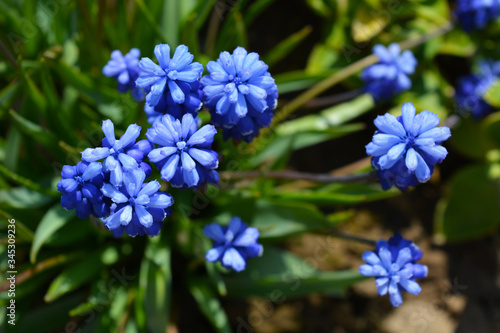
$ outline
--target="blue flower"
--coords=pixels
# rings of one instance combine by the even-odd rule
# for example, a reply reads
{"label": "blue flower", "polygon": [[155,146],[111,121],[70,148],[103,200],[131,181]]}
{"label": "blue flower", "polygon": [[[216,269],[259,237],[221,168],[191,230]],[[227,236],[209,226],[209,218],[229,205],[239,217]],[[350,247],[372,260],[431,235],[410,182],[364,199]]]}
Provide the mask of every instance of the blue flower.
{"label": "blue flower", "polygon": [[[159,44],[154,48],[154,53],[160,65],[155,64],[150,58],[142,58],[139,64],[141,71],[140,75],[136,81],[136,85],[145,89],[147,93],[146,98],[146,103],[151,107],[157,106],[160,102],[164,105],[185,104],[187,108],[192,108],[193,99],[196,94],[196,85],[191,83],[198,81],[203,71],[203,66],[197,62],[192,63],[194,56],[188,50],[188,46],[182,45],[177,47],[171,60],[170,57],[170,47],[166,44]],[[163,107],[154,111],[162,113]],[[199,110],[200,104],[194,103]]]}
{"label": "blue flower", "polygon": [[152,149],[152,145],[146,140],[142,140],[136,143],[136,140],[140,134],[141,127],[135,124],[129,126],[124,134],[117,140],[114,133],[114,126],[111,120],[103,121],[102,129],[105,136],[102,141],[103,147],[95,148],[87,148],[82,153],[82,159],[87,162],[92,162],[104,159],[103,166],[103,171],[110,174],[110,181],[113,185],[118,186],[122,185],[124,171],[129,170],[134,170],[140,167],[146,172],[148,177],[151,173],[151,167],[143,161],[144,156],[148,154]]}
{"label": "blue flower", "polygon": [[238,272],[243,271],[249,258],[261,256],[263,252],[263,246],[257,243],[259,236],[259,231],[255,228],[249,227],[238,217],[233,217],[230,221],[228,226],[221,226],[217,223],[213,223],[204,227],[204,234],[215,241],[212,248],[206,254],[206,260],[210,262],[220,261],[223,266],[227,269],[233,269]]}
{"label": "blue flower", "polygon": [[380,296],[389,293],[391,303],[395,307],[400,307],[403,301],[401,292],[406,291],[414,295],[418,295],[422,289],[415,280],[423,278],[427,276],[428,270],[427,266],[416,263],[422,256],[422,251],[414,243],[404,239],[399,233],[387,241],[383,240],[377,242],[376,251],[365,251],[361,258],[368,264],[361,265],[359,269],[359,273],[365,276],[375,277],[375,283],[378,289],[377,291]]}
{"label": "blue flower", "polygon": [[103,221],[106,227],[111,231],[121,228],[130,236],[142,235],[146,234],[150,236],[154,236],[158,235],[162,226],[162,222],[171,212],[170,206],[174,203],[172,197],[164,192],[159,191],[161,185],[155,180],[144,184],[146,174],[141,168],[124,173],[124,184],[118,189],[111,184],[105,183],[101,190],[105,196],[111,198],[113,205],[111,215]]}
{"label": "blue flower", "polygon": [[498,62],[485,61],[480,63],[478,73],[467,75],[460,78],[455,93],[455,101],[460,112],[465,113],[469,113],[477,120],[482,119],[495,109],[483,99],[484,94],[488,91],[496,80],[500,75],[500,61]]}
{"label": "blue flower", "polygon": [[217,171],[215,170],[218,166],[218,155],[215,151],[211,150],[211,146],[217,131],[212,125],[206,125],[198,130],[197,119],[188,113],[183,116],[181,121],[167,114],[163,116],[160,120],[155,122],[152,127],[148,129],[146,136],[151,143],[158,144],[158,148],[152,150],[148,155],[149,160],[154,163],[161,172],[161,179],[171,182],[173,187],[184,188],[190,188],[199,186],[206,182],[211,183],[219,183],[219,177]]}
{"label": "blue flower", "polygon": [[448,139],[451,135],[448,127],[437,127],[441,121],[437,115],[428,111],[423,111],[416,115],[416,110],[412,103],[404,103],[402,107],[402,115],[397,118],[389,114],[377,117],[374,122],[378,130],[373,137],[372,141],[366,147],[366,153],[373,156],[372,165],[374,169],[379,170],[378,174],[384,189],[388,189],[394,185],[399,189],[404,190],[419,183],[427,182],[432,174],[434,165],[442,162],[447,154],[447,150],[439,144]]}
{"label": "blue flower", "polygon": [[64,165],[61,174],[62,178],[57,185],[58,190],[62,193],[61,202],[62,207],[69,210],[75,209],[79,218],[87,218],[90,214],[99,217],[106,216],[109,212],[110,202],[104,199],[100,189],[103,183],[102,164],[97,162],[89,163],[80,161],[76,166]]}
{"label": "blue flower", "polygon": [[210,74],[202,77],[201,81],[205,98],[205,105],[212,115],[212,123],[218,128],[223,128],[224,139],[231,137],[237,140],[242,139],[250,143],[259,133],[259,129],[270,125],[273,115],[273,111],[277,105],[278,92],[276,84],[268,71],[268,66],[260,60],[257,53],[248,53],[243,47],[237,47],[232,55],[228,52],[222,52],[218,60],[208,62],[207,69]]}
{"label": "blue flower", "polygon": [[140,70],[139,65],[140,50],[136,48],[132,48],[125,56],[118,50],[113,51],[111,54],[111,59],[103,68],[102,72],[106,76],[115,78],[118,82],[118,90],[122,93],[131,90],[132,97],[137,101],[141,101],[144,97],[143,89],[137,88],[135,82],[139,75]]}
{"label": "blue flower", "polygon": [[165,114],[169,114],[177,119],[181,119],[184,114],[189,113],[196,117],[203,105],[202,101],[203,94],[199,80],[190,83],[180,82],[178,84],[186,97],[183,104],[176,103],[172,98],[171,94],[163,94],[156,106],[151,106],[146,103],[144,107],[144,110],[148,117],[147,119],[150,124],[152,124],[158,119]]}
{"label": "blue flower", "polygon": [[410,50],[406,50],[402,54],[398,43],[391,43],[387,49],[382,45],[375,45],[372,52],[379,57],[379,62],[364,69],[361,75],[361,77],[365,84],[364,90],[372,95],[373,99],[377,102],[389,99],[394,96],[409,89],[412,85],[409,75],[414,73],[417,61]]}
{"label": "blue flower", "polygon": [[500,14],[500,0],[457,0],[457,6],[455,12],[462,27],[465,31],[469,32],[473,30],[485,28],[488,23],[497,19]]}

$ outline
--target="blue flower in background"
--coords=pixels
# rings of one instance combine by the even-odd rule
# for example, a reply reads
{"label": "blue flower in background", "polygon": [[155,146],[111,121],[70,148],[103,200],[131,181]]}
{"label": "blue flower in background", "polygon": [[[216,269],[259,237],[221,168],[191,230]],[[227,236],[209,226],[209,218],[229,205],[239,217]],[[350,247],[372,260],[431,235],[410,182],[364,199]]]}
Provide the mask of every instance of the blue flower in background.
{"label": "blue flower in background", "polygon": [[261,256],[263,252],[263,246],[257,243],[259,236],[259,231],[255,228],[249,227],[238,217],[233,217],[230,221],[228,226],[221,226],[217,223],[213,223],[204,227],[204,234],[215,241],[212,248],[206,254],[206,260],[210,262],[220,261],[226,269],[233,269],[238,272],[243,271],[249,258]]}
{"label": "blue flower in background", "polygon": [[111,54],[111,59],[103,68],[102,72],[106,76],[115,78],[118,82],[118,90],[122,93],[131,90],[132,97],[137,101],[141,101],[144,97],[143,89],[137,88],[135,82],[139,75],[140,70],[139,65],[140,50],[136,48],[132,48],[125,56],[118,50],[113,51]]}
{"label": "blue flower in background", "polygon": [[380,296],[389,293],[391,303],[394,307],[398,307],[403,303],[402,291],[406,291],[414,295],[418,295],[422,289],[415,280],[423,278],[427,276],[428,270],[427,266],[416,263],[422,256],[422,251],[414,243],[404,239],[399,233],[387,241],[383,240],[377,241],[376,251],[365,251],[361,258],[367,263],[360,266],[359,273],[365,276],[375,277],[375,282],[378,289],[377,291]]}
{"label": "blue flower in background", "polygon": [[478,73],[467,75],[460,78],[455,93],[455,100],[460,112],[465,113],[469,113],[477,120],[482,119],[495,109],[483,99],[483,97],[493,84],[500,76],[500,62],[485,61],[480,63]]}
{"label": "blue flower in background", "polygon": [[192,83],[198,81],[203,71],[203,66],[197,62],[192,63],[194,56],[188,50],[188,46],[182,45],[177,47],[171,60],[170,57],[170,47],[166,44],[159,44],[154,48],[154,53],[160,65],[155,64],[150,58],[142,58],[139,64],[141,72],[136,82],[137,87],[145,88],[146,92],[146,102],[150,107],[154,107],[161,103],[160,108],[154,111],[162,113],[164,106],[170,106],[174,104],[186,104],[188,108],[192,108],[194,103],[199,110],[200,104],[192,101],[197,92]]}
{"label": "blue flower in background", "polygon": [[401,53],[400,46],[396,43],[391,43],[387,49],[382,45],[375,45],[372,52],[379,57],[379,62],[364,69],[361,75],[361,77],[365,84],[364,90],[372,95],[373,99],[377,102],[389,99],[394,96],[409,89],[412,84],[409,75],[414,73],[417,61],[409,49]]}
{"label": "blue flower in background", "polygon": [[145,235],[154,236],[158,235],[162,226],[162,222],[171,212],[170,206],[174,203],[172,197],[164,192],[159,191],[161,186],[158,181],[154,180],[148,183],[144,184],[146,174],[141,168],[124,173],[124,184],[118,189],[113,185],[108,183],[104,184],[101,190],[103,194],[111,199],[113,203],[111,215],[102,221],[107,228],[117,234],[116,229],[122,228],[129,236]]}
{"label": "blue flower in background", "polygon": [[469,32],[473,30],[485,28],[488,23],[497,19],[500,14],[500,0],[457,0],[457,6],[455,12],[462,27],[465,31]]}
{"label": "blue flower in background", "polygon": [[373,137],[372,141],[366,147],[366,153],[373,156],[372,165],[374,169],[379,170],[378,174],[384,189],[394,186],[405,191],[409,186],[414,186],[428,181],[433,171],[433,165],[442,162],[447,154],[447,150],[439,144],[452,136],[448,127],[437,127],[441,121],[437,115],[428,111],[423,111],[416,115],[416,110],[412,103],[404,103],[402,107],[402,115],[397,118],[389,114],[377,117],[374,122],[378,130]]}
{"label": "blue flower in background", "polygon": [[87,148],[82,153],[82,159],[87,162],[94,162],[104,159],[103,166],[103,171],[110,174],[110,182],[116,186],[121,186],[123,179],[123,173],[127,170],[134,170],[140,167],[146,172],[148,177],[151,173],[151,167],[143,161],[144,156],[148,154],[153,147],[147,140],[142,140],[136,143],[136,140],[140,134],[141,127],[135,124],[129,126],[124,134],[117,140],[114,133],[114,126],[111,120],[103,121],[102,129],[105,136],[102,141],[103,147],[95,148]]}
{"label": "blue flower in background", "polygon": [[158,148],[152,150],[148,155],[149,160],[154,163],[161,172],[161,179],[171,182],[173,187],[184,188],[190,188],[199,186],[206,182],[211,183],[219,183],[219,177],[217,171],[215,170],[218,166],[218,155],[215,151],[211,150],[211,146],[217,131],[212,125],[206,125],[198,130],[197,119],[188,113],[179,120],[167,114],[154,123],[152,127],[148,129],[146,136],[151,143],[158,144]]}
{"label": "blue flower in background", "polygon": [[273,115],[273,111],[277,105],[278,92],[276,84],[268,71],[268,66],[260,60],[257,53],[248,53],[243,47],[237,47],[232,54],[223,51],[217,61],[210,61],[207,65],[207,69],[210,74],[202,77],[201,81],[205,98],[205,105],[212,115],[212,122],[218,128],[223,128],[224,139],[231,137],[237,140],[243,139],[249,143],[259,133],[259,129],[270,125]]}
{"label": "blue flower in background", "polygon": [[106,216],[109,212],[110,201],[104,200],[100,189],[103,183],[102,165],[98,162],[88,163],[80,161],[76,166],[64,165],[61,174],[62,178],[57,185],[59,192],[62,193],[61,202],[62,207],[69,210],[75,209],[79,218],[87,218],[90,214],[99,217]]}

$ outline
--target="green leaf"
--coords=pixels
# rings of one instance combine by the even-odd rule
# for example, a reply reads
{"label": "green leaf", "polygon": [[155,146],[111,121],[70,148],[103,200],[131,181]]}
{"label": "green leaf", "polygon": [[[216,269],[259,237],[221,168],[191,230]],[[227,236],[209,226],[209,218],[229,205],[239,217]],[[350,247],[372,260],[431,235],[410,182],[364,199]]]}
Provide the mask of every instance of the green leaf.
{"label": "green leaf", "polygon": [[36,141],[41,143],[49,149],[54,153],[58,154],[60,153],[60,149],[58,145],[56,137],[50,132],[49,132],[39,125],[32,122],[23,117],[10,109],[9,113],[15,124],[21,131],[32,138]]}
{"label": "green leaf", "polygon": [[394,188],[386,191],[382,190],[379,184],[366,184],[355,183],[351,184],[332,184],[315,191],[311,190],[285,191],[274,193],[279,198],[285,200],[295,200],[309,203],[321,206],[327,206],[345,204],[356,204],[384,199],[399,195],[401,192]]}
{"label": "green leaf", "polygon": [[490,174],[492,166],[486,165],[473,165],[460,170],[453,178],[451,182],[450,193],[448,197],[442,199],[436,214],[436,232],[450,242],[457,241],[464,241],[474,239],[489,233],[496,229],[500,223],[500,187],[498,178],[493,179]]}
{"label": "green leaf", "polygon": [[140,321],[145,320],[145,324],[148,332],[157,333],[163,333],[167,331],[170,313],[170,299],[172,278],[171,273],[171,251],[165,243],[165,239],[160,242],[160,237],[148,238],[148,244],[145,251],[145,257],[142,262],[141,266],[139,282],[139,294],[136,300],[136,313],[138,308],[143,309],[146,318],[138,319],[138,325],[141,325]]}
{"label": "green leaf", "polygon": [[351,101],[340,104],[324,110],[317,114],[305,116],[294,120],[288,121],[280,125],[276,128],[276,132],[280,135],[299,133],[305,131],[319,131],[341,125],[373,109],[374,103],[371,96],[367,94],[364,94]]}
{"label": "green leaf", "polygon": [[490,150],[496,148],[486,134],[485,126],[485,122],[479,122],[474,120],[470,118],[462,118],[459,124],[454,128],[451,140],[454,149],[468,157],[481,160],[485,157],[486,153]]}
{"label": "green leaf", "polygon": [[227,316],[217,297],[205,279],[191,277],[193,278],[188,279],[188,288],[198,304],[201,311],[219,333],[228,333],[232,332]]}
{"label": "green leaf", "polygon": [[240,216],[242,220],[259,229],[261,235],[259,239],[270,239],[286,237],[308,231],[331,228],[332,225],[315,206],[297,201],[288,200],[248,199],[240,199],[232,198],[226,202],[222,202],[217,206],[221,213],[213,219],[220,223],[226,222],[233,216]]}
{"label": "green leaf", "polygon": [[337,52],[323,44],[315,45],[310,54],[305,71],[309,74],[320,74],[327,70],[331,68],[338,59],[339,55]]}
{"label": "green leaf", "polygon": [[33,209],[44,206],[52,200],[50,196],[41,193],[30,189],[25,187],[16,187],[8,190],[0,190],[0,204],[19,209]]}
{"label": "green leaf", "polygon": [[495,107],[500,107],[500,79],[497,79],[490,87],[484,96],[484,99],[491,105]]}
{"label": "green leaf", "polygon": [[[250,159],[249,163],[253,168],[268,160],[273,160],[278,159],[292,151],[305,148],[323,142],[344,136],[358,131],[364,129],[364,124],[350,124],[343,126],[338,126],[334,128],[318,131],[306,131],[294,130],[291,126],[286,129],[290,133],[293,131],[293,134],[289,134],[282,135],[278,132],[278,136],[270,142],[270,144],[261,152],[254,157]],[[294,124],[301,126],[299,122]]]}
{"label": "green leaf", "polygon": [[58,203],[46,212],[39,224],[35,233],[34,241],[33,242],[30,253],[30,260],[33,264],[36,260],[37,255],[40,249],[45,243],[52,235],[52,234],[58,230],[76,216],[75,212],[74,210],[68,211],[66,210]]}
{"label": "green leaf", "polygon": [[500,113],[498,112],[494,112],[485,118],[483,121],[484,126],[487,137],[489,139],[495,144],[496,148],[500,147]]}
{"label": "green leaf", "polygon": [[270,68],[275,64],[289,55],[294,49],[298,47],[301,42],[311,33],[312,29],[310,26],[306,26],[299,31],[291,35],[282,41],[278,44],[270,51],[266,55],[263,60]]}
{"label": "green leaf", "polygon": [[119,257],[116,248],[112,247],[107,247],[109,248],[101,249],[89,254],[86,258],[81,261],[71,265],[66,268],[52,281],[44,298],[45,302],[51,302],[59,298],[69,292],[76,289],[100,273],[101,269],[107,265],[110,265],[116,263]]}
{"label": "green leaf", "polygon": [[309,257],[307,262],[289,252],[266,246],[262,257],[250,259],[246,268],[243,272],[229,276],[225,279],[228,287],[228,297],[234,297],[245,298],[255,296],[262,297],[274,303],[280,303],[290,298],[299,297],[315,293],[341,295],[344,289],[367,278],[354,271],[330,271],[326,272],[320,271],[308,263],[324,259],[324,253],[333,252],[331,247],[326,240],[325,243],[318,243],[316,253],[323,254],[317,258]]}

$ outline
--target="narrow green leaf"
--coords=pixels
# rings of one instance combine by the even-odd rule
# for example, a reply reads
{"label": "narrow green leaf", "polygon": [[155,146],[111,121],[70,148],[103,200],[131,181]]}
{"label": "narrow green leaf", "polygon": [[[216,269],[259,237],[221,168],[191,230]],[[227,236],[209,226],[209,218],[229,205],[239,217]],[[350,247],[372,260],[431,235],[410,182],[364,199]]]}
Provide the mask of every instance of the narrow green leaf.
{"label": "narrow green leaf", "polygon": [[[100,249],[90,254],[83,260],[67,267],[52,281],[44,298],[45,302],[51,302],[59,298],[69,292],[76,289],[100,273],[101,269],[107,265],[115,264],[119,257],[118,255],[108,255],[118,251],[113,247],[109,247],[104,249]],[[111,260],[104,260],[111,257]]]}
{"label": "narrow green leaf", "polygon": [[252,3],[245,12],[244,17],[246,26],[250,26],[257,17],[276,0],[257,0]]}
{"label": "narrow green leaf", "polygon": [[293,34],[282,41],[278,44],[270,51],[266,55],[263,60],[269,67],[271,67],[278,62],[286,57],[310,34],[312,30],[311,26],[306,26],[299,31]]}
{"label": "narrow green leaf", "polygon": [[[0,190],[0,204],[5,205],[9,207],[20,209],[35,209],[41,207],[45,205],[53,200],[53,198],[45,194],[39,192],[27,187],[17,187],[6,190]],[[0,170],[4,167],[0,166]]]}
{"label": "narrow green leaf", "polygon": [[164,239],[160,242],[160,237],[148,239],[148,244],[145,251],[145,257],[142,261],[139,284],[139,292],[136,302],[136,309],[141,308],[145,318],[137,318],[139,326],[139,320],[145,320],[145,326],[148,332],[157,333],[165,333],[168,327],[170,312],[171,276],[170,260],[171,252]]}
{"label": "narrow green leaf", "polygon": [[288,200],[270,199],[242,199],[232,198],[226,202],[221,200],[218,204],[219,215],[215,216],[214,220],[220,223],[227,222],[231,216],[240,216],[242,220],[259,229],[261,235],[259,239],[272,239],[286,237],[308,231],[332,228],[331,224],[315,206],[297,201]]}
{"label": "narrow green leaf", "polygon": [[214,293],[205,279],[191,277],[193,278],[188,279],[188,287],[191,293],[197,302],[201,311],[219,333],[228,333],[232,332],[227,316],[215,293]]}
{"label": "narrow green leaf", "polygon": [[[143,0],[135,0],[135,2],[142,13],[159,38],[160,38],[162,42],[165,42],[172,43],[171,47],[173,47],[173,45],[178,45],[173,43],[175,41],[169,41],[169,36],[166,34],[168,33],[166,29],[162,31],[157,23],[155,18],[146,5]],[[177,33],[177,29],[175,29],[175,34]]]}
{"label": "narrow green leaf", "polygon": [[36,260],[37,255],[40,249],[50,237],[52,234],[63,226],[76,216],[74,209],[70,211],[65,210],[59,203],[50,208],[47,212],[43,217],[39,224],[35,233],[34,241],[33,242],[30,253],[30,260],[33,264]]}
{"label": "narrow green leaf", "polygon": [[[31,180],[27,178],[21,176],[8,169],[0,163],[0,173],[8,179],[27,188],[28,189],[36,192],[40,192],[40,194],[48,195],[52,197],[59,197],[60,193],[51,189],[43,187]],[[5,202],[10,203],[15,206],[19,205],[6,198],[9,194],[20,200],[21,205],[24,199],[20,197],[25,195],[29,197],[36,196],[40,199],[42,198],[38,195],[26,193],[26,190],[15,190],[21,192],[16,192],[12,193],[6,192],[4,198]]]}
{"label": "narrow green leaf", "polygon": [[303,131],[293,128],[296,125],[301,126],[303,125],[297,122],[287,128],[284,135],[278,132],[276,138],[272,140],[270,144],[261,152],[254,157],[250,159],[249,163],[253,168],[268,160],[274,160],[279,158],[284,155],[289,151],[293,151],[312,146],[316,144],[344,136],[358,131],[364,129],[364,124],[351,124],[342,126],[338,126],[330,129],[315,131]]}
{"label": "narrow green leaf", "polygon": [[[290,298],[299,297],[315,293],[340,295],[344,289],[367,278],[354,271],[331,271],[327,272],[319,271],[308,263],[321,260],[324,255],[306,261],[286,251],[280,250],[271,246],[266,246],[262,257],[249,260],[247,267],[243,272],[229,276],[225,279],[228,287],[228,296],[242,298],[257,296],[262,297],[274,303],[281,303]],[[316,244],[321,253],[328,253],[333,251],[330,245],[326,242]]]}
{"label": "narrow green leaf", "polygon": [[330,187],[323,188],[315,191],[311,190],[287,191],[274,193],[275,196],[283,200],[295,200],[321,206],[341,205],[350,204],[355,204],[385,199],[399,195],[401,192],[396,189],[392,189],[385,191],[381,189],[380,185],[376,184],[335,184]]}
{"label": "narrow green leaf", "polygon": [[309,130],[323,130],[341,125],[373,109],[374,105],[372,97],[368,94],[364,94],[351,101],[340,104],[324,110],[317,115],[316,114],[306,116],[280,124],[276,129],[276,132],[281,135],[297,133]]}
{"label": "narrow green leaf", "polygon": [[23,240],[28,242],[32,242],[34,238],[34,234],[32,230],[28,228],[25,224],[18,219],[16,219],[11,215],[4,211],[0,210],[0,215],[2,219],[1,221],[7,226],[13,220],[15,220],[16,236],[18,239]]}

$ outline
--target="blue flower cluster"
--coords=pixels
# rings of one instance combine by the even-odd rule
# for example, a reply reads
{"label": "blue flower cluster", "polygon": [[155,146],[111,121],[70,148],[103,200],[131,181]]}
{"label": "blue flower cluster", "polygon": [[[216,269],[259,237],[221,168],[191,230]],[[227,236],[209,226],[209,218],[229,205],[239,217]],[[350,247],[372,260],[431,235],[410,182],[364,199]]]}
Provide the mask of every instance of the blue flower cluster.
{"label": "blue flower cluster", "polygon": [[100,190],[103,184],[104,176],[102,172],[102,167],[101,163],[89,163],[81,161],[75,166],[64,165],[61,173],[62,179],[57,185],[59,192],[62,193],[61,202],[62,207],[69,210],[75,209],[78,217],[83,219],[91,215],[98,217],[104,216],[109,213],[109,205],[106,203]]}
{"label": "blue flower cluster", "polygon": [[372,141],[366,147],[366,153],[373,156],[372,163],[373,168],[377,170],[383,188],[388,189],[393,186],[405,191],[409,186],[415,186],[428,181],[434,169],[434,165],[442,162],[447,154],[447,150],[439,144],[451,137],[449,127],[437,127],[441,119],[435,114],[425,110],[416,115],[416,110],[412,103],[404,103],[402,107],[402,115],[397,118],[390,114],[377,117],[374,122],[378,130],[373,137]]}
{"label": "blue flower cluster", "polygon": [[212,123],[218,128],[222,128],[225,139],[231,137],[237,140],[244,140],[250,143],[259,133],[260,128],[269,126],[273,117],[273,110],[277,107],[278,89],[268,70],[268,66],[260,60],[258,53],[248,53],[243,47],[237,47],[232,54],[226,51],[221,53],[217,61],[210,61],[207,65],[207,69],[210,74],[205,76],[201,79],[206,106],[212,116]]}
{"label": "blue flower cluster", "polygon": [[377,291],[380,296],[389,294],[391,304],[395,307],[401,306],[403,302],[402,291],[406,291],[414,295],[418,295],[422,289],[414,279],[420,279],[426,277],[428,273],[428,268],[424,265],[415,263],[422,258],[423,254],[416,244],[403,238],[400,234],[396,234],[387,241],[381,240],[377,242],[375,251],[365,251],[361,258],[367,263],[360,266],[359,273],[365,276],[375,277],[375,283],[377,287]]}
{"label": "blue flower cluster", "polygon": [[500,61],[495,62],[491,61],[484,61],[479,64],[479,70],[477,73],[464,76],[459,79],[456,89],[455,95],[455,99],[458,109],[462,113],[471,114],[474,119],[479,120],[483,118],[493,111],[495,109],[484,100],[483,96],[500,76]]}
{"label": "blue flower cluster", "polygon": [[221,226],[217,223],[213,223],[204,227],[204,234],[208,237],[214,240],[213,248],[206,253],[206,260],[210,262],[221,262],[222,266],[228,269],[233,269],[238,272],[245,270],[248,259],[262,255],[263,251],[262,245],[257,243],[260,234],[257,228],[249,227],[238,217],[233,217],[230,221],[228,226]]}
{"label": "blue flower cluster", "polygon": [[144,97],[143,89],[137,87],[135,82],[139,75],[140,70],[139,65],[140,50],[133,48],[125,56],[118,50],[113,51],[111,54],[111,60],[103,68],[103,74],[106,76],[115,78],[118,82],[118,90],[122,93],[130,90],[133,98],[137,101],[141,101]]}
{"label": "blue flower cluster", "polygon": [[497,19],[500,15],[500,0],[457,0],[457,5],[455,13],[463,29],[468,32],[475,30],[484,28],[491,22]]}
{"label": "blue flower cluster", "polygon": [[169,114],[179,120],[183,115],[189,113],[196,116],[202,105],[201,99],[202,95],[199,80],[203,71],[203,66],[197,62],[193,62],[194,56],[188,52],[188,47],[183,44],[177,47],[171,60],[170,56],[170,47],[166,44],[159,44],[154,48],[154,53],[160,65],[155,64],[150,58],[142,58],[139,64],[141,72],[136,82],[136,86],[144,88],[147,94],[146,99],[145,111],[148,116],[148,122],[153,123],[160,116],[164,114]]}
{"label": "blue flower cluster", "polygon": [[[160,183],[154,180],[144,184],[145,179],[152,174],[151,166],[144,160],[146,156],[160,167],[163,180],[170,181],[173,187],[190,188],[198,187],[206,182],[213,183],[219,182],[217,171],[218,154],[210,148],[217,130],[212,125],[206,125],[198,130],[197,120],[190,114],[185,114],[182,119],[182,123],[169,115],[165,115],[148,130],[148,140],[137,141],[142,127],[135,124],[130,125],[120,139],[116,139],[113,123],[109,120],[103,121],[102,129],[105,136],[102,141],[102,147],[85,149],[82,153],[82,161],[75,166],[64,166],[61,174],[62,178],[58,185],[58,189],[62,193],[61,204],[65,209],[76,209],[78,217],[85,218],[91,215],[102,219],[105,226],[117,235],[126,232],[129,236],[143,235],[156,236],[160,230],[164,219],[171,214],[172,196],[160,191]],[[153,143],[161,145],[156,150]]]}
{"label": "blue flower cluster", "polygon": [[387,49],[382,45],[375,45],[372,52],[379,57],[379,62],[364,69],[361,75],[362,80],[365,82],[364,90],[370,94],[376,102],[387,100],[396,95],[411,88],[411,82],[409,75],[414,73],[417,62],[411,51],[407,50],[401,53],[400,46],[396,43],[392,43]]}
{"label": "blue flower cluster", "polygon": [[152,128],[148,129],[146,136],[150,142],[158,145],[158,148],[152,150],[148,155],[149,160],[154,163],[161,172],[161,178],[166,181],[171,182],[173,187],[184,188],[195,188],[206,182],[214,184],[219,182],[219,177],[216,170],[219,162],[217,153],[210,149],[216,133],[216,129],[211,125],[206,125],[198,130],[197,121],[191,114],[187,113],[179,120],[168,114],[155,122]]}

